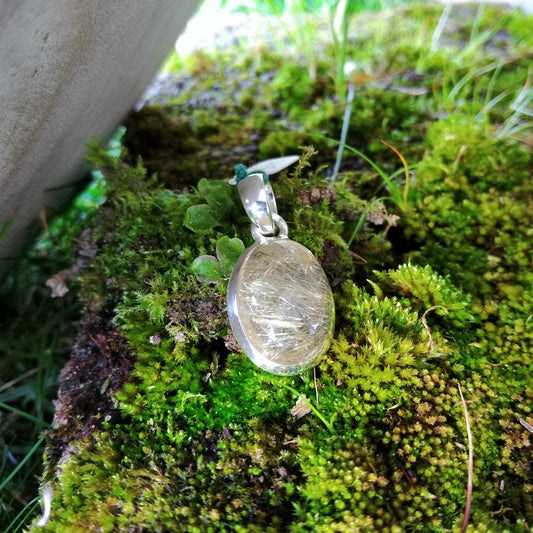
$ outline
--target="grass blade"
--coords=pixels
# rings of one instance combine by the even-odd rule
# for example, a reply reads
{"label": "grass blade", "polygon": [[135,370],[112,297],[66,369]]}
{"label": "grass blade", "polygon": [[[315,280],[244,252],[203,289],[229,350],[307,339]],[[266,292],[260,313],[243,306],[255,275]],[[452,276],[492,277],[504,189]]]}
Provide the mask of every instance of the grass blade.
{"label": "grass blade", "polygon": [[38,449],[44,441],[44,437],[40,437],[31,449],[17,466],[11,473],[0,485],[0,492],[6,487],[22,468],[25,464]]}
{"label": "grass blade", "polygon": [[0,402],[0,409],[4,409],[8,411],[12,412],[33,422],[43,426],[48,426],[49,424],[43,420],[33,416],[21,410],[4,403],[5,402]]}

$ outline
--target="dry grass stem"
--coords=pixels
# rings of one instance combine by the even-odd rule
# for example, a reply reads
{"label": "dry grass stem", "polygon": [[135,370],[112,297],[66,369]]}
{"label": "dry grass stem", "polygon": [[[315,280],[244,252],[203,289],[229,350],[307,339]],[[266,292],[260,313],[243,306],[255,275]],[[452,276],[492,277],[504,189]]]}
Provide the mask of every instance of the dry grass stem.
{"label": "dry grass stem", "polygon": [[463,406],[468,440],[468,476],[466,497],[465,510],[464,516],[461,529],[461,533],[464,533],[467,529],[470,516],[471,505],[473,486],[473,446],[467,406],[459,382],[458,384],[458,388]]}
{"label": "dry grass stem", "polygon": [[319,399],[318,388],[316,372],[316,367],[313,368],[314,388],[315,386],[316,402],[318,406],[319,404]]}
{"label": "dry grass stem", "polygon": [[421,318],[421,321],[428,335],[430,344],[431,353],[433,354],[435,351],[435,346],[431,332],[426,320],[426,315],[430,312],[441,306],[430,306],[424,313]]}

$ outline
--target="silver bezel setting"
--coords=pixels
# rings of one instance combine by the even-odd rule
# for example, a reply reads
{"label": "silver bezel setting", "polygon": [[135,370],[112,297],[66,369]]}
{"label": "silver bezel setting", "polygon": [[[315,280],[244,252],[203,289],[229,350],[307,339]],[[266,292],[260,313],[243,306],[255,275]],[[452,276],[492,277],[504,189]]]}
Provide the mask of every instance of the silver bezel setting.
{"label": "silver bezel setting", "polygon": [[[332,339],[335,318],[333,297],[330,290],[331,318],[327,337],[323,340],[322,344],[315,347],[315,353],[310,357],[297,364],[286,364],[273,361],[266,356],[262,350],[253,345],[243,325],[243,311],[240,306],[238,294],[241,270],[259,247],[264,247],[277,240],[282,239],[290,240],[285,237],[265,237],[257,241],[241,255],[234,268],[228,286],[228,314],[231,327],[235,338],[242,350],[251,360],[255,364],[262,369],[280,375],[291,375],[300,373],[316,365],[319,360],[329,347]],[[290,241],[293,246],[302,247],[310,254],[309,250],[302,245],[294,241]],[[313,255],[313,259],[325,278],[324,273]]]}

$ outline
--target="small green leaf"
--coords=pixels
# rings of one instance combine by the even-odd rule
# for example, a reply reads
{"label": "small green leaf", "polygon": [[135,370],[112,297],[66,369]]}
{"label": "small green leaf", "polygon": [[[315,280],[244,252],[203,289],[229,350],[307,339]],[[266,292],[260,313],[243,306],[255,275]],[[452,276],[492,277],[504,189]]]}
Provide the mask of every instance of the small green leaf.
{"label": "small green leaf", "polygon": [[213,210],[219,218],[226,218],[231,213],[234,208],[234,203],[231,194],[230,186],[226,181],[215,180],[211,181],[203,178],[198,181],[198,190],[205,199],[207,203]]}
{"label": "small green leaf", "polygon": [[216,248],[216,257],[209,255],[203,255],[196,258],[193,262],[192,269],[200,281],[211,283],[217,283],[225,281],[230,277],[234,266],[240,256],[244,250],[244,245],[241,239],[224,236],[217,241]]}
{"label": "small green leaf", "polygon": [[185,215],[184,225],[193,232],[204,234],[209,233],[214,227],[219,226],[231,218],[235,210],[235,204],[231,196],[231,190],[229,184],[223,181],[212,181],[202,178],[198,184],[198,190],[205,199],[207,203],[205,204],[190,206]]}
{"label": "small green leaf", "polygon": [[198,257],[193,261],[192,268],[193,271],[200,281],[211,283],[219,283],[217,282],[223,278],[223,268],[220,262],[213,256],[207,255],[203,255]]}
{"label": "small green leaf", "polygon": [[245,248],[243,242],[238,238],[231,238],[224,236],[217,241],[216,248],[216,255],[228,276],[230,275],[236,262],[244,251]]}
{"label": "small green leaf", "polygon": [[200,205],[195,205],[188,208],[185,214],[184,223],[185,227],[196,233],[207,233],[219,224],[218,220],[213,211],[212,207],[206,204],[202,204]]}

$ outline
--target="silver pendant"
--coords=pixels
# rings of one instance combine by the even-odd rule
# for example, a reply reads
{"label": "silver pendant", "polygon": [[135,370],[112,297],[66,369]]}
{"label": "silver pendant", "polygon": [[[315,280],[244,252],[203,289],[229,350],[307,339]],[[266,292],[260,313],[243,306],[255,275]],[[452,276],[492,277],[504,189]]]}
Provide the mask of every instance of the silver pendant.
{"label": "silver pendant", "polygon": [[[274,195],[265,170],[259,170],[260,163],[250,172],[239,165],[238,173],[232,182],[237,185],[243,205],[252,223],[252,234],[255,240],[254,244],[244,251],[234,267],[228,286],[228,314],[233,333],[240,347],[255,364],[264,370],[278,374],[296,374],[314,366],[327,349],[331,341],[334,323],[334,304],[331,289],[322,268],[311,252],[304,246],[288,238],[287,224],[278,214]],[[285,167],[277,168],[285,158],[266,161],[266,168],[272,173]],[[294,155],[289,164],[295,163]]]}

